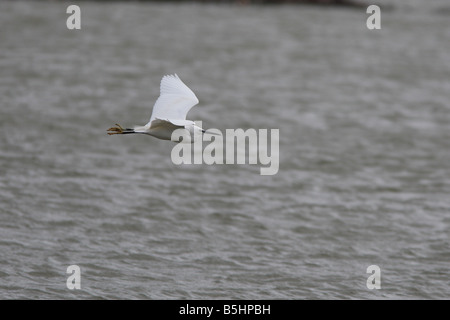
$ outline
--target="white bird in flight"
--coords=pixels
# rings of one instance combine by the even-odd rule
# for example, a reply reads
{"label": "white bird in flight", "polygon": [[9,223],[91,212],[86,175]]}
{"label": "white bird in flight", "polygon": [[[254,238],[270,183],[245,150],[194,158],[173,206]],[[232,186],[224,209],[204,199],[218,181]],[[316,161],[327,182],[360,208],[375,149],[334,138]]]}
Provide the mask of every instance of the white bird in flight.
{"label": "white bird in flight", "polygon": [[[119,124],[107,130],[109,135],[118,134],[132,134],[137,133],[150,135],[163,140],[172,140],[172,139],[172,134],[174,130],[183,128],[188,130],[190,134],[195,136],[205,132],[201,127],[195,125],[195,121],[186,120],[186,115],[191,108],[199,103],[198,99],[191,89],[183,83],[176,73],[173,75],[165,75],[162,79],[160,85],[160,96],[155,102],[149,122],[144,126],[136,126],[133,128],[123,128]],[[176,142],[180,142],[180,140],[173,140]]]}

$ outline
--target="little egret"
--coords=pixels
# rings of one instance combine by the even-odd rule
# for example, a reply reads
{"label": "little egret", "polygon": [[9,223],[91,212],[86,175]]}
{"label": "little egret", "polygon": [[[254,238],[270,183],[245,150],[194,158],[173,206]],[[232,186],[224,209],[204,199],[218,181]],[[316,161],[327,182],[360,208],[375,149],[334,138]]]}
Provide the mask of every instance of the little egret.
{"label": "little egret", "polygon": [[[172,131],[183,128],[188,130],[191,135],[196,136],[205,132],[201,127],[195,125],[194,121],[186,120],[186,115],[191,108],[199,103],[198,99],[191,89],[183,83],[176,73],[173,75],[165,75],[162,79],[160,85],[160,95],[154,104],[152,113],[149,122],[144,126],[136,126],[133,128],[124,128],[118,124],[114,127],[107,129],[109,135],[118,134],[132,134],[137,133],[150,135],[163,140],[172,140]],[[174,140],[173,141],[178,142],[181,140]]]}

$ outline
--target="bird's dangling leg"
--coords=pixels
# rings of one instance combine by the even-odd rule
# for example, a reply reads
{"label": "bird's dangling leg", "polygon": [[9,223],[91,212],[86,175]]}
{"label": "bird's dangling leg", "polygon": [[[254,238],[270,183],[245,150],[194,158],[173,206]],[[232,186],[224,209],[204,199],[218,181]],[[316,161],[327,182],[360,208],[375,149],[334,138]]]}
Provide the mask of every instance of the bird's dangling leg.
{"label": "bird's dangling leg", "polygon": [[127,129],[124,129],[121,125],[117,124],[116,123],[116,127],[112,127],[107,130],[108,132],[109,130],[108,135],[118,134],[122,134],[126,133]]}
{"label": "bird's dangling leg", "polygon": [[109,135],[118,134],[123,134],[124,130],[123,127],[118,124],[116,124],[116,127],[112,127],[107,130]]}

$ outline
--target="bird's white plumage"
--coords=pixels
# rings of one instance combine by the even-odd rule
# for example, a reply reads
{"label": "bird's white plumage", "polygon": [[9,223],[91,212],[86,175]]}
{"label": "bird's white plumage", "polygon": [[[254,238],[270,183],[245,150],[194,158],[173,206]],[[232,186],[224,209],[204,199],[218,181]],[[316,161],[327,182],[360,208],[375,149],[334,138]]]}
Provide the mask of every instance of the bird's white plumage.
{"label": "bird's white plumage", "polygon": [[159,119],[166,120],[175,124],[176,125],[185,125],[186,123],[180,120],[185,120],[188,112],[192,107],[200,102],[192,90],[183,83],[176,73],[173,75],[167,75],[162,78],[160,85],[160,95],[156,102],[155,102],[150,120],[145,127],[151,127],[152,120]]}
{"label": "bird's white plumage", "polygon": [[[170,140],[179,142],[179,136],[172,139],[172,135],[175,130],[182,128],[186,129],[195,138],[199,136],[195,133],[201,133],[205,132],[202,128],[198,126],[192,121],[186,119],[186,115],[192,107],[199,103],[199,101],[193,91],[186,86],[176,74],[172,75],[165,75],[162,79],[160,85],[160,95],[154,104],[152,114],[148,123],[144,126],[135,126],[131,129],[125,129],[118,124],[114,127],[107,130],[109,135],[116,134],[125,134],[134,133],[147,134],[163,140]],[[189,140],[193,142],[194,138]]]}

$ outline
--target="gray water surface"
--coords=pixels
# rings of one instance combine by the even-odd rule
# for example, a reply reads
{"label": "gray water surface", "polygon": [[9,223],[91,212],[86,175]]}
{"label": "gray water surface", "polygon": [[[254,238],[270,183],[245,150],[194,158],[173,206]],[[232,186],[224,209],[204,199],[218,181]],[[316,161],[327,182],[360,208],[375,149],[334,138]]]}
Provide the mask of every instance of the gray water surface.
{"label": "gray water surface", "polygon": [[[445,1],[429,7],[413,5],[382,13],[382,30],[367,30],[367,14],[362,10],[296,6],[232,6],[222,5],[80,2],[82,30],[67,30],[67,2],[0,2],[0,299],[437,299],[449,299],[450,227],[450,10],[445,11]],[[170,158],[173,143],[139,135],[108,136],[105,130],[115,123],[130,126],[148,122],[162,75],[176,72],[198,96],[201,103],[190,111],[187,119],[203,121],[204,128],[280,129],[280,168],[276,176],[260,176],[259,165],[174,165]],[[69,290],[66,286],[68,265],[81,267],[81,290]],[[375,264],[381,269],[381,289],[368,289],[366,268]]]}

